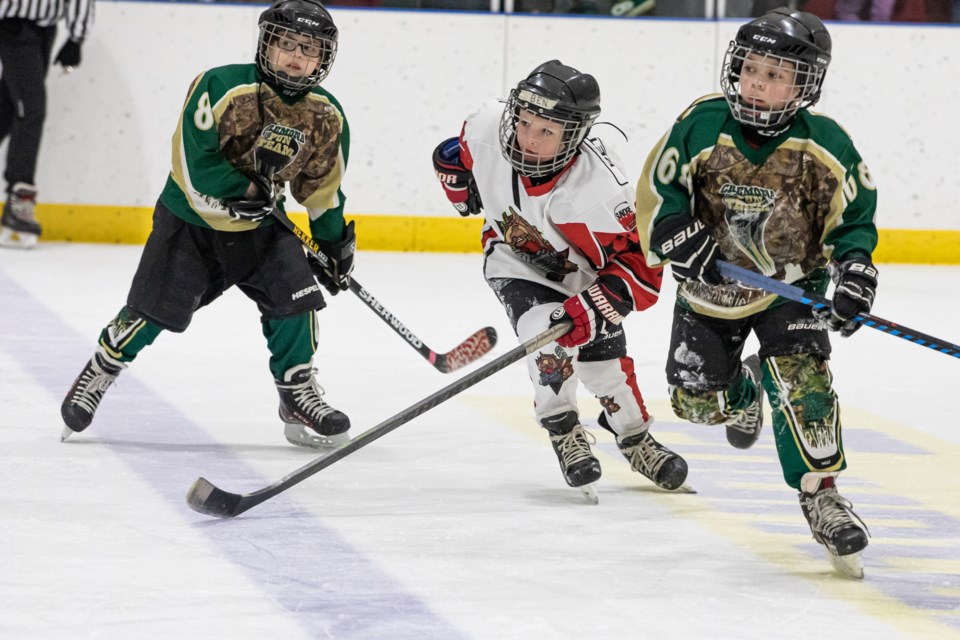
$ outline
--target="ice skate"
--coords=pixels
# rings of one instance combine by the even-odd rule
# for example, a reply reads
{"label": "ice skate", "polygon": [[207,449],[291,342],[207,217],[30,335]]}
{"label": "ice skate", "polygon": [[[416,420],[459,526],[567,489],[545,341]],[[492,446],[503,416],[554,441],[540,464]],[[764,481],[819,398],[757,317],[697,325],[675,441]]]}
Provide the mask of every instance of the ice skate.
{"label": "ice skate", "polygon": [[29,249],[35,246],[41,233],[41,228],[35,217],[35,204],[37,191],[34,186],[24,183],[16,183],[8,194],[0,221],[0,246]]}
{"label": "ice skate", "polygon": [[741,415],[726,424],[726,436],[729,443],[733,446],[740,449],[748,449],[756,442],[759,437],[763,424],[763,401],[764,393],[761,383],[761,366],[759,356],[754,354],[744,360],[742,366],[744,375],[757,385],[757,399],[743,411]]}
{"label": "ice skate", "polygon": [[314,377],[316,370],[311,368],[310,364],[292,368],[285,373],[284,381],[276,383],[280,398],[279,413],[281,420],[285,423],[284,434],[288,442],[297,446],[313,448],[331,448],[350,440],[346,433],[350,427],[349,418],[343,413],[333,408],[323,400],[324,390],[317,383]]}
{"label": "ice skate", "polygon": [[596,440],[579,423],[577,414],[573,411],[541,419],[541,424],[549,433],[550,440],[559,462],[561,470],[568,485],[579,489],[586,499],[595,505],[599,502],[595,484],[601,478],[601,468],[599,462],[590,449],[590,442]]}
{"label": "ice skate", "polygon": [[85,430],[91,423],[102,397],[126,365],[106,355],[102,349],[98,349],[76,379],[61,405],[61,414],[65,424],[60,441],[65,441],[71,434]]}
{"label": "ice skate", "polygon": [[[684,491],[694,493],[693,489],[685,483],[688,472],[688,465],[682,457],[656,441],[649,430],[652,419],[639,427],[627,431],[616,436],[618,448],[631,465],[632,469],[643,475],[663,489],[670,491]],[[605,414],[601,413],[598,421],[602,427],[612,432]]]}
{"label": "ice skate", "polygon": [[801,482],[800,504],[815,540],[826,548],[831,565],[839,572],[849,577],[862,579],[864,575],[861,554],[868,544],[868,531],[865,524],[852,509],[852,504],[837,492],[834,477],[806,474]]}

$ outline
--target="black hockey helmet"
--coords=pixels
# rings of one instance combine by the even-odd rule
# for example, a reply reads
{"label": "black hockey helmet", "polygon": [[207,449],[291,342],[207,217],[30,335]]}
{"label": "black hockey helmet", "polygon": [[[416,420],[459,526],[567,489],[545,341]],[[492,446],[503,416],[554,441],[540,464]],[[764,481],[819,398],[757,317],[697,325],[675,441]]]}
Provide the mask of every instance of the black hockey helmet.
{"label": "black hockey helmet", "polygon": [[[770,11],[742,26],[727,50],[721,75],[721,86],[734,117],[740,122],[769,134],[775,134],[785,130],[799,109],[811,106],[819,100],[825,75],[831,60],[832,40],[823,22],[811,13],[782,8]],[[752,54],[761,55],[764,65],[787,68],[795,74],[793,85],[797,96],[783,108],[768,110],[757,109],[743,103],[740,97],[740,78],[746,58]]]}
{"label": "black hockey helmet", "polygon": [[[319,84],[328,74],[336,56],[338,41],[338,30],[326,8],[318,0],[278,0],[260,15],[259,22],[260,34],[256,61],[258,69],[266,81],[277,90],[286,95],[293,96],[303,94]],[[301,76],[292,76],[280,70],[274,69],[271,60],[279,51],[296,52],[298,46],[304,58],[318,61],[312,73]],[[311,40],[310,44],[300,44],[293,36],[308,36]]]}
{"label": "black hockey helmet", "polygon": [[[558,60],[551,60],[537,67],[511,91],[500,123],[500,142],[503,155],[520,174],[530,177],[540,177],[550,175],[561,170],[575,153],[600,113],[600,89],[595,78],[563,64]],[[517,128],[520,115],[524,111],[531,112],[537,116],[563,125],[563,137],[557,155],[536,160],[525,159],[522,151],[517,144]]]}

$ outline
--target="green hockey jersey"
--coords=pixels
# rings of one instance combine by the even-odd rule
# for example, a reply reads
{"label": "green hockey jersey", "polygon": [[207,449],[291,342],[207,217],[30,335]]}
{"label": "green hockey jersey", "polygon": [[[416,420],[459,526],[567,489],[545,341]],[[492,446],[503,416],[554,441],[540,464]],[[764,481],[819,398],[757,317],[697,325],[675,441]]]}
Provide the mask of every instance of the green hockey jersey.
{"label": "green hockey jersey", "polygon": [[[727,261],[777,279],[823,293],[828,283],[825,266],[831,258],[840,260],[854,253],[871,255],[877,244],[875,186],[865,165],[846,132],[833,119],[801,109],[788,130],[754,149],[743,137],[741,126],[731,115],[723,96],[706,96],[687,109],[649,155],[637,188],[637,223],[642,248],[650,266],[665,264],[666,260],[649,246],[653,228],[671,216],[686,214],[706,224]],[[723,318],[742,318],[768,308],[777,301],[777,296],[735,283],[712,287],[698,282],[684,282],[678,290],[679,303],[705,315]]]}
{"label": "green hockey jersey", "polygon": [[172,143],[172,170],[160,198],[171,212],[190,223],[221,231],[243,231],[274,222],[272,218],[257,222],[233,219],[222,203],[224,199],[241,197],[250,184],[249,174],[254,173],[254,149],[263,146],[287,159],[285,166],[273,176],[278,188],[278,206],[283,210],[282,186],[289,181],[291,197],[308,209],[312,234],[319,239],[339,241],[343,230],[344,196],[340,188],[349,153],[349,128],[341,107],[331,94],[318,86],[299,99],[291,99],[277,93],[260,78],[255,64],[240,64],[213,68],[199,75],[191,85]]}

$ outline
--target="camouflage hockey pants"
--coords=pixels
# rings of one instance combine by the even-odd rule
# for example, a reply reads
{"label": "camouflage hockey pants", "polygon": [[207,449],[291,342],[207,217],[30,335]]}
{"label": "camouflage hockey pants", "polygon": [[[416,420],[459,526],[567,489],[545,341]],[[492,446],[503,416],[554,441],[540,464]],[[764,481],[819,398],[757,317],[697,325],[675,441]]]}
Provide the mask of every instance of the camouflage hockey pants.
{"label": "camouflage hockey pants", "polygon": [[[667,366],[672,408],[678,417],[700,424],[723,424],[733,420],[765,390],[769,399],[775,440],[785,482],[799,491],[801,477],[809,471],[835,473],[847,467],[843,451],[839,407],[827,361],[830,351],[828,333],[813,317],[809,307],[796,303],[786,303],[743,319],[725,320],[705,316],[679,306],[675,308],[673,332]],[[740,372],[744,341],[752,330],[760,342],[763,389],[759,389]]]}

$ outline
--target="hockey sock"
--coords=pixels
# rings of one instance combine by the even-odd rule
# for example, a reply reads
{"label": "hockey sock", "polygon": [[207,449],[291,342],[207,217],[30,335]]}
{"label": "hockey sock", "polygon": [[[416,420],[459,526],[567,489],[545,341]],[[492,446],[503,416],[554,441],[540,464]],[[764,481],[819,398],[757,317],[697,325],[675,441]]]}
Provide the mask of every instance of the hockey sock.
{"label": "hockey sock", "polygon": [[837,397],[832,388],[832,377],[825,359],[811,354],[799,354],[787,356],[774,356],[767,361],[767,373],[764,377],[764,383],[769,394],[776,444],[786,484],[800,491],[800,480],[806,472],[834,473],[847,468],[842,443],[840,414]]}
{"label": "hockey sock", "polygon": [[262,320],[262,329],[271,353],[269,368],[276,380],[282,381],[285,372],[296,366],[310,363],[317,348],[316,312],[310,311],[288,317]]}
{"label": "hockey sock", "polygon": [[109,356],[123,363],[130,363],[142,349],[151,344],[164,329],[139,316],[136,312],[125,305],[113,320],[103,329],[99,338],[99,343]]}
{"label": "hockey sock", "polygon": [[725,423],[735,418],[756,400],[762,389],[741,372],[724,391],[689,389],[679,387],[671,387],[670,392],[671,405],[677,416],[695,423],[713,425]]}

